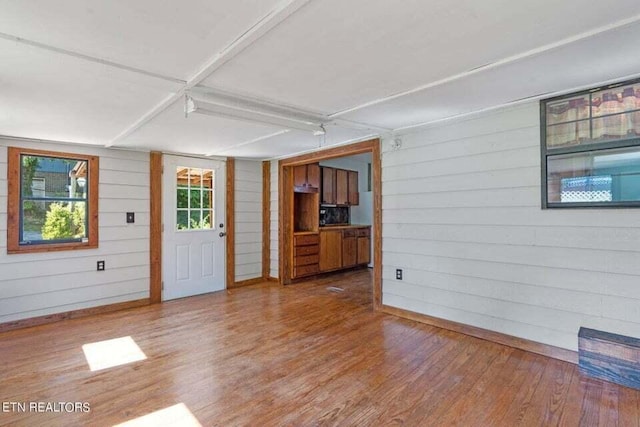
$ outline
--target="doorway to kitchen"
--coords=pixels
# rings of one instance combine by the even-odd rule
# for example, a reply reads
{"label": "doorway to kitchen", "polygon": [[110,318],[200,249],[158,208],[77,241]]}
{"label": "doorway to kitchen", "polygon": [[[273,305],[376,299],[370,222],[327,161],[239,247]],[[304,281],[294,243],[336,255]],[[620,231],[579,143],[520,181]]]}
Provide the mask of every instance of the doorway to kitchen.
{"label": "doorway to kitchen", "polygon": [[[379,310],[382,305],[381,283],[382,279],[381,212],[381,166],[380,139],[375,139],[349,145],[332,148],[279,161],[279,275],[280,283],[286,285],[299,278],[329,271],[338,271],[343,267],[372,264],[372,295],[374,309]],[[360,205],[357,192],[349,192],[349,182],[353,183],[354,168],[342,167],[344,159],[370,158],[367,174],[356,176],[357,187],[371,189],[365,197],[370,197],[372,208],[369,224],[359,224],[361,212],[352,208]],[[327,221],[344,221],[328,225]],[[350,208],[348,214],[343,213],[345,207]],[[358,246],[362,250],[358,259]],[[321,214],[325,223],[321,226]],[[347,183],[338,185],[338,180]]]}

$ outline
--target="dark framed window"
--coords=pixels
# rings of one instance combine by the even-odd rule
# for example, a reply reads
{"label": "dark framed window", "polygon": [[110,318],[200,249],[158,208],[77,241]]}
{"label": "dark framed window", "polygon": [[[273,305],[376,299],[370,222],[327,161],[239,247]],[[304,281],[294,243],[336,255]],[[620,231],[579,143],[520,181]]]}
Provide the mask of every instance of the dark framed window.
{"label": "dark framed window", "polygon": [[99,162],[98,157],[68,153],[63,153],[8,147],[8,238],[7,247],[8,253],[21,253],[94,248],[98,247],[98,176]]}
{"label": "dark framed window", "polygon": [[640,207],[640,79],[605,86],[541,101],[541,154],[542,176],[542,208],[610,207]]}

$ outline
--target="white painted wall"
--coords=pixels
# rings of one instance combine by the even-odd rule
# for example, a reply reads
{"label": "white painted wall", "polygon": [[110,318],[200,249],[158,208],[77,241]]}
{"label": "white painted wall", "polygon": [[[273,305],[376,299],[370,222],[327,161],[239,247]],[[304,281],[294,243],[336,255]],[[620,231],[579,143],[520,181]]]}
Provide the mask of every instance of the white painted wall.
{"label": "white painted wall", "polygon": [[[536,102],[519,107],[443,124],[403,137],[403,147],[397,151],[390,151],[390,140],[383,141],[383,304],[459,322],[573,350],[577,350],[577,333],[580,326],[640,337],[640,217],[638,209],[540,210],[539,108]],[[395,268],[404,269],[404,281],[395,281]]]}
{"label": "white painted wall", "polygon": [[[121,151],[81,146],[58,145],[0,139],[0,323],[61,312],[145,298],[149,297],[149,155],[144,153]],[[82,250],[27,254],[7,254],[7,146],[15,146],[96,155],[100,157],[99,214],[99,248]],[[128,210],[136,213],[136,224],[126,224],[125,214]],[[97,260],[106,260],[106,271],[100,272],[96,271]]]}
{"label": "white painted wall", "polygon": [[275,278],[279,277],[278,268],[279,270],[279,229],[278,206],[279,201],[278,196],[278,161],[271,161],[270,192],[270,277]]}
{"label": "white painted wall", "polygon": [[235,167],[235,280],[239,281],[262,277],[262,165],[261,161],[243,160],[235,160]]}

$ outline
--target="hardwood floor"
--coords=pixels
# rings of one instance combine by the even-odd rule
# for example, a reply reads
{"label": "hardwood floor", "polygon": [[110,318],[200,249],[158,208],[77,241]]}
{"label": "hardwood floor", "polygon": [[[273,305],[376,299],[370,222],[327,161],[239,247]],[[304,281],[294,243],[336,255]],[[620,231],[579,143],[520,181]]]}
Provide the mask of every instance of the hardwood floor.
{"label": "hardwood floor", "polygon": [[[587,425],[640,426],[640,392],[582,376],[575,365],[415,322],[372,311],[370,272],[361,270],[281,288],[278,284],[263,284],[114,313],[73,320],[0,334],[0,399],[4,402],[89,402],[92,411],[85,413],[0,412],[0,425],[111,425],[121,423],[182,403],[202,426],[270,425],[407,425],[411,426],[454,425],[474,426]],[[83,351],[83,345],[123,337],[131,337],[147,359],[91,372]],[[342,288],[343,292],[327,290],[331,286]],[[108,363],[110,352],[100,354]],[[162,421],[172,419],[163,412]],[[175,425],[188,425],[184,419]]]}

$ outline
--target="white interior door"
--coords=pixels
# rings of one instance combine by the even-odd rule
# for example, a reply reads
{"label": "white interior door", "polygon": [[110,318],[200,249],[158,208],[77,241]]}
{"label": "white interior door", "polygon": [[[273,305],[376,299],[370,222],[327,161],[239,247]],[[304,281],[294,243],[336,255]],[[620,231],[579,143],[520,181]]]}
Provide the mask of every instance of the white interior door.
{"label": "white interior door", "polygon": [[164,155],[163,190],[163,300],[168,300],[221,290],[225,288],[225,194],[226,182],[225,163],[221,161]]}

